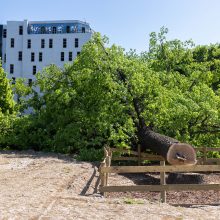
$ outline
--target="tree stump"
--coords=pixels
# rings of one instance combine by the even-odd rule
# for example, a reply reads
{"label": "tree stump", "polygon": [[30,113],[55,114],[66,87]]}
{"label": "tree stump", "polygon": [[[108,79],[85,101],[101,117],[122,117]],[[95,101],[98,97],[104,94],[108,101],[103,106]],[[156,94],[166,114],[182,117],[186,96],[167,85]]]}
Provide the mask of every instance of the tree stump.
{"label": "tree stump", "polygon": [[196,173],[170,173],[168,174],[167,183],[170,184],[201,184],[205,182],[205,176],[204,174]]}

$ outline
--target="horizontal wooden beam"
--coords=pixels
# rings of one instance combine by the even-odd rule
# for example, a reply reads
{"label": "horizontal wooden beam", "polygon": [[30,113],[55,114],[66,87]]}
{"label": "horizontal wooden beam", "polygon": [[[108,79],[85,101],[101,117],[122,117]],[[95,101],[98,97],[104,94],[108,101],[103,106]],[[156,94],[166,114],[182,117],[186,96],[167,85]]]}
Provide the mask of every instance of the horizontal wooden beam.
{"label": "horizontal wooden beam", "polygon": [[138,152],[127,149],[113,148],[111,148],[112,153],[113,152],[116,152],[125,153],[133,155],[138,155]]}
{"label": "horizontal wooden beam", "polygon": [[[138,161],[138,157],[113,157],[112,160],[117,161],[121,160],[124,161],[130,161],[128,160],[133,161]],[[145,160],[160,161],[164,161],[164,158],[163,157],[159,157],[159,158],[156,156],[152,155],[148,157],[141,157],[140,159],[141,161]]]}
{"label": "horizontal wooden beam", "polygon": [[[137,151],[133,151],[128,149],[112,148],[111,147],[112,152],[117,152],[128,153],[134,155],[138,155],[138,152]],[[207,151],[220,151],[220,148],[211,147],[207,147],[206,150]],[[195,151],[202,151],[200,152],[204,151],[204,148],[203,147],[195,147],[195,149],[194,147]],[[146,154],[144,153],[142,152],[142,154]]]}
{"label": "horizontal wooden beam", "polygon": [[[220,158],[208,158],[207,157],[206,162],[220,162]],[[197,161],[204,161],[204,159],[202,158],[198,158]]]}
{"label": "horizontal wooden beam", "polygon": [[100,172],[109,173],[136,173],[155,172],[207,172],[220,171],[220,165],[191,165],[193,166],[187,165],[175,165],[170,166],[122,166],[102,167],[100,171]]}
{"label": "horizontal wooden beam", "polygon": [[[129,154],[133,156],[133,155],[138,156],[138,152],[125,149],[123,149],[111,148],[112,152],[116,152],[125,153]],[[141,156],[142,158],[146,157],[150,157],[155,158],[159,160],[163,160],[164,158],[162,156],[158,155],[151,154],[149,153],[141,152]]]}
{"label": "horizontal wooden beam", "polygon": [[120,161],[118,160],[125,161],[130,161],[128,160],[133,161],[137,161],[138,159],[138,157],[112,157],[112,160],[115,161]]}
{"label": "horizontal wooden beam", "polygon": [[159,191],[157,192],[164,191],[189,191],[193,190],[197,191],[202,190],[215,190],[220,191],[220,184],[200,184],[202,185],[196,184],[170,184],[168,185],[148,185],[122,186],[104,186],[99,188],[100,192],[123,192],[138,191],[142,192],[147,191]]}
{"label": "horizontal wooden beam", "polygon": [[[220,151],[220,148],[208,148],[207,146],[206,151],[206,152],[211,151]],[[197,151],[203,152],[204,150],[204,148],[200,148],[202,147],[198,148],[194,148],[196,152]]]}

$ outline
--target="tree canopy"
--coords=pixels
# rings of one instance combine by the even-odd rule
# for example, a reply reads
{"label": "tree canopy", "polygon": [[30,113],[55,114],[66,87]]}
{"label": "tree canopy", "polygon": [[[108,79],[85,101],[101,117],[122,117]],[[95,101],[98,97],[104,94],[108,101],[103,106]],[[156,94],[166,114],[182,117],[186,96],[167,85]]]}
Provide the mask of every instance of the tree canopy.
{"label": "tree canopy", "polygon": [[[25,90],[29,98],[27,102],[24,97],[22,104],[34,110],[31,115],[19,116],[12,126],[13,138],[7,138],[7,144],[21,148],[32,148],[40,150],[45,149],[63,152],[72,152],[91,147],[100,148],[105,144],[112,146],[137,146],[137,129],[136,125],[139,116],[143,117],[147,125],[155,131],[197,146],[205,145],[210,146],[220,146],[220,89],[219,85],[220,75],[220,45],[200,46],[195,47],[191,41],[183,42],[176,40],[168,41],[166,37],[167,29],[163,28],[159,34],[153,33],[151,34],[149,51],[139,55],[132,52],[126,54],[122,48],[115,45],[108,46],[108,39],[96,33],[93,37],[83,48],[80,55],[76,58],[72,64],[67,64],[63,70],[53,65],[46,68],[41,72],[37,74],[37,78],[32,87]],[[139,114],[135,109],[134,100],[138,100]],[[39,94],[36,88],[40,88]]]}

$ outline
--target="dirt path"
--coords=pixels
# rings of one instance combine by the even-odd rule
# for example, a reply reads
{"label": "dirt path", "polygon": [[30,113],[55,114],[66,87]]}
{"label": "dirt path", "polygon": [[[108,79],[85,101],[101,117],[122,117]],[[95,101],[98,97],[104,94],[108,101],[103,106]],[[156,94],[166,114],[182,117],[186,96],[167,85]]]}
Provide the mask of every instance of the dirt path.
{"label": "dirt path", "polygon": [[[199,206],[191,208],[177,207],[171,206],[167,204],[161,204],[157,202],[151,202],[143,198],[137,200],[133,199],[129,201],[134,204],[125,204],[129,202],[124,198],[104,198],[98,193],[97,188],[98,174],[97,167],[93,164],[76,161],[68,157],[60,155],[31,152],[0,152],[0,219],[87,219],[133,219],[161,219],[165,220],[176,219],[220,219],[220,206]],[[119,182],[127,181],[125,177],[119,177]]]}

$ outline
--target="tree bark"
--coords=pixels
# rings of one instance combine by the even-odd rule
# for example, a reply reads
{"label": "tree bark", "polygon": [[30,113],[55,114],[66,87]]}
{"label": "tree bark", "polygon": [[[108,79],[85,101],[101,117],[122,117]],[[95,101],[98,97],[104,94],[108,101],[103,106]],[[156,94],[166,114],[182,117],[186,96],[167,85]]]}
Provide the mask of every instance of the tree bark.
{"label": "tree bark", "polygon": [[150,129],[144,124],[144,126],[139,126],[138,129],[138,136],[142,149],[142,150],[149,149],[155,153],[156,153],[164,157],[168,162],[169,163],[173,165],[192,165],[196,164],[196,154],[194,148],[190,145],[183,143],[181,143],[177,140],[160,134],[155,132]]}

